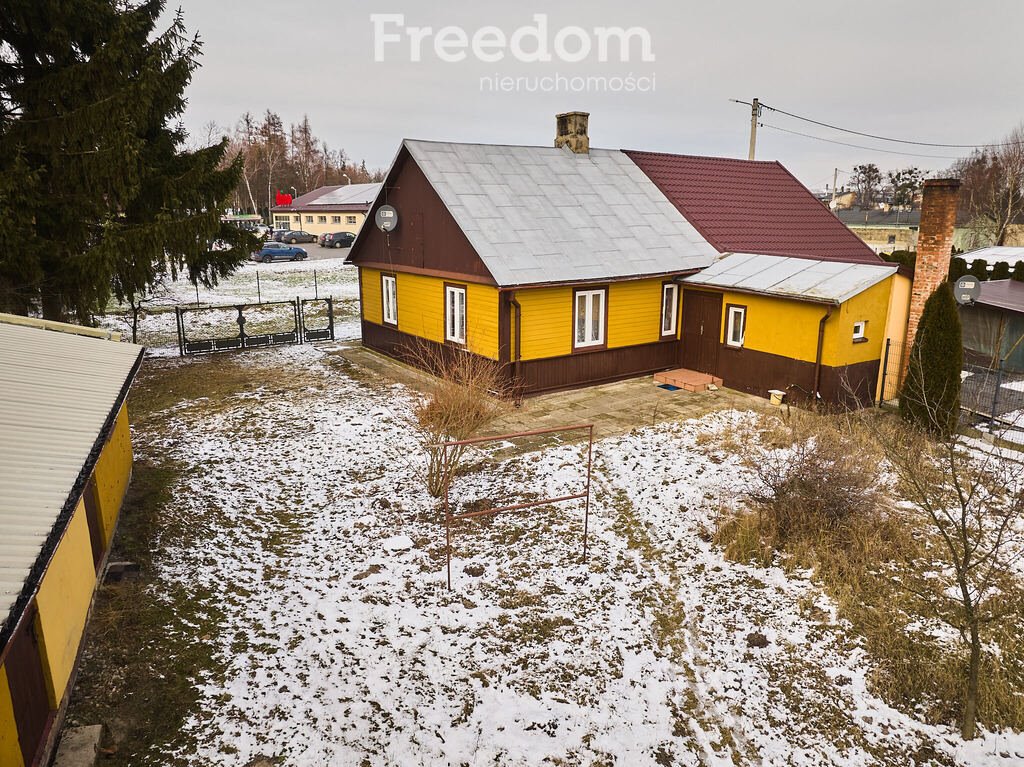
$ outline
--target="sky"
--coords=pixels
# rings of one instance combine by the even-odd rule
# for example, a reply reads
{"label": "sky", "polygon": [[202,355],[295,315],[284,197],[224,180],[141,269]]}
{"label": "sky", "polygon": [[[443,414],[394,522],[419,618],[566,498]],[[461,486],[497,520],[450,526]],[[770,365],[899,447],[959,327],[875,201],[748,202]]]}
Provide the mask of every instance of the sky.
{"label": "sky", "polygon": [[[815,0],[650,0],[520,3],[449,0],[308,0],[301,2],[179,0],[187,27],[204,41],[202,64],[189,88],[185,124],[194,136],[203,136],[210,121],[230,129],[244,112],[276,111],[288,125],[308,116],[317,135],[372,168],[388,167],[403,138],[542,145],[553,143],[556,112],[589,111],[591,146],[735,157],[747,157],[751,107],[729,101],[759,99],[764,104],[830,124],[880,136],[933,143],[969,145],[996,141],[1024,119],[1024,80],[1018,33],[1024,28],[1024,3],[1014,0],[860,0],[846,3]],[[823,190],[837,167],[840,186],[855,164],[874,162],[884,171],[914,165],[936,175],[969,149],[903,145],[847,134],[763,110],[755,157],[780,161],[809,187]],[[625,56],[615,36],[600,30],[633,28]],[[785,133],[780,128],[866,148],[856,148]],[[411,34],[422,36],[418,57]],[[546,52],[549,61],[525,61]]]}

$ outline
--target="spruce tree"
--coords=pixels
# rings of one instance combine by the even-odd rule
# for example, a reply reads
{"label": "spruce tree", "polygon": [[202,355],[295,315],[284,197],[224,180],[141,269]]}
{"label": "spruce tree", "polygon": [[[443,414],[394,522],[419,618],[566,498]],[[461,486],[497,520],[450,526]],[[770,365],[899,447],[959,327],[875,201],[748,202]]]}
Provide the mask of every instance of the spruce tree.
{"label": "spruce tree", "polygon": [[968,273],[976,277],[980,281],[985,281],[989,279],[988,266],[987,261],[978,257],[972,261],[969,268]]}
{"label": "spruce tree", "polygon": [[[112,293],[120,297],[144,293],[161,275],[184,271],[194,280],[208,285],[243,261],[255,241],[220,225],[220,214],[240,171],[237,162],[225,162],[226,143],[191,151],[184,148],[186,136],[178,121],[185,107],[183,93],[197,65],[199,40],[187,36],[180,12],[165,31],[155,32],[164,3],[160,0],[130,6],[118,0],[85,0],[45,3],[34,0],[7,0],[0,9],[0,94],[6,109],[0,117],[0,212],[4,222],[18,221],[18,234],[6,233],[0,252],[0,307],[23,313],[40,310],[47,318],[62,319],[72,313],[82,322],[104,309]],[[213,251],[210,243],[219,236],[235,244],[234,249]]]}
{"label": "spruce tree", "polygon": [[959,256],[951,258],[948,276],[949,282],[954,283],[963,276],[969,273],[967,262]]}
{"label": "spruce tree", "polygon": [[1015,265],[1013,270],[1011,274],[1011,279],[1015,281],[1024,282],[1024,261],[1018,261]]}
{"label": "spruce tree", "polygon": [[1004,280],[1010,278],[1010,267],[1008,262],[1003,261],[999,261],[993,264],[991,275],[991,280]]}
{"label": "spruce tree", "polygon": [[961,325],[957,308],[949,282],[943,282],[933,293],[925,303],[911,351],[905,382],[899,398],[899,409],[903,419],[941,439],[947,438],[955,431],[958,420],[963,358]]}

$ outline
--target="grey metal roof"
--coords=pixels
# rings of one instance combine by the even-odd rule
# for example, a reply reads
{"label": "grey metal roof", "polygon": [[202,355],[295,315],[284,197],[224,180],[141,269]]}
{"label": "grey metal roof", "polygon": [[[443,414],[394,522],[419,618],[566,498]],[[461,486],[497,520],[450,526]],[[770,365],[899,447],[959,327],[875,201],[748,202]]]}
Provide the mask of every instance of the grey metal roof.
{"label": "grey metal roof", "polygon": [[1007,262],[1012,266],[1019,261],[1024,261],[1024,247],[1006,246],[991,246],[981,248],[976,250],[960,254],[960,257],[964,259],[969,263],[976,259],[983,259],[991,265],[996,262],[1003,261]]}
{"label": "grey metal roof", "polygon": [[6,621],[63,508],[102,429],[142,351],[142,346],[5,323],[0,317],[0,441],[0,622]]}
{"label": "grey metal roof", "polygon": [[823,303],[840,304],[887,278],[897,271],[896,265],[856,264],[791,257],[733,253],[724,256],[706,269],[681,281],[688,283]]}
{"label": "grey metal roof", "polygon": [[370,183],[366,184],[354,184],[339,186],[305,203],[309,205],[323,206],[342,205],[364,205],[369,206],[376,197],[381,187],[381,183]]}
{"label": "grey metal roof", "polygon": [[593,149],[587,154],[575,154],[566,148],[465,144],[408,140],[403,143],[500,286],[595,280],[681,272],[709,265],[718,254],[632,160],[620,151]]}
{"label": "grey metal roof", "polygon": [[1024,283],[1008,279],[1004,280],[986,281],[980,282],[980,295],[975,304],[986,305],[1024,314]]}

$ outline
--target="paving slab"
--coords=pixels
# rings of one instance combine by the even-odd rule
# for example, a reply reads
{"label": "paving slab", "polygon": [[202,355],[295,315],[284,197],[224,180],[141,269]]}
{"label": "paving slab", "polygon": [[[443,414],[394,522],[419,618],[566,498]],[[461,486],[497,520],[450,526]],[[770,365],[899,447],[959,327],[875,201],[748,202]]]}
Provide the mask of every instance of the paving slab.
{"label": "paving slab", "polygon": [[103,731],[103,725],[89,725],[83,726],[66,728],[63,733],[53,763],[53,767],[95,767]]}

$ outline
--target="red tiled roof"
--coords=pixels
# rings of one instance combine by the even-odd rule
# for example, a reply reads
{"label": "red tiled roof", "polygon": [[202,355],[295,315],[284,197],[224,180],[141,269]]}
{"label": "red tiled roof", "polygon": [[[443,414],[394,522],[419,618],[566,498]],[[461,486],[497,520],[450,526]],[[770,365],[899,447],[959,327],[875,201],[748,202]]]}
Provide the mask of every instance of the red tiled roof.
{"label": "red tiled roof", "polygon": [[775,161],[756,161],[623,150],[704,237],[720,251],[808,257],[828,261],[877,264],[883,261],[824,206],[783,166]]}

